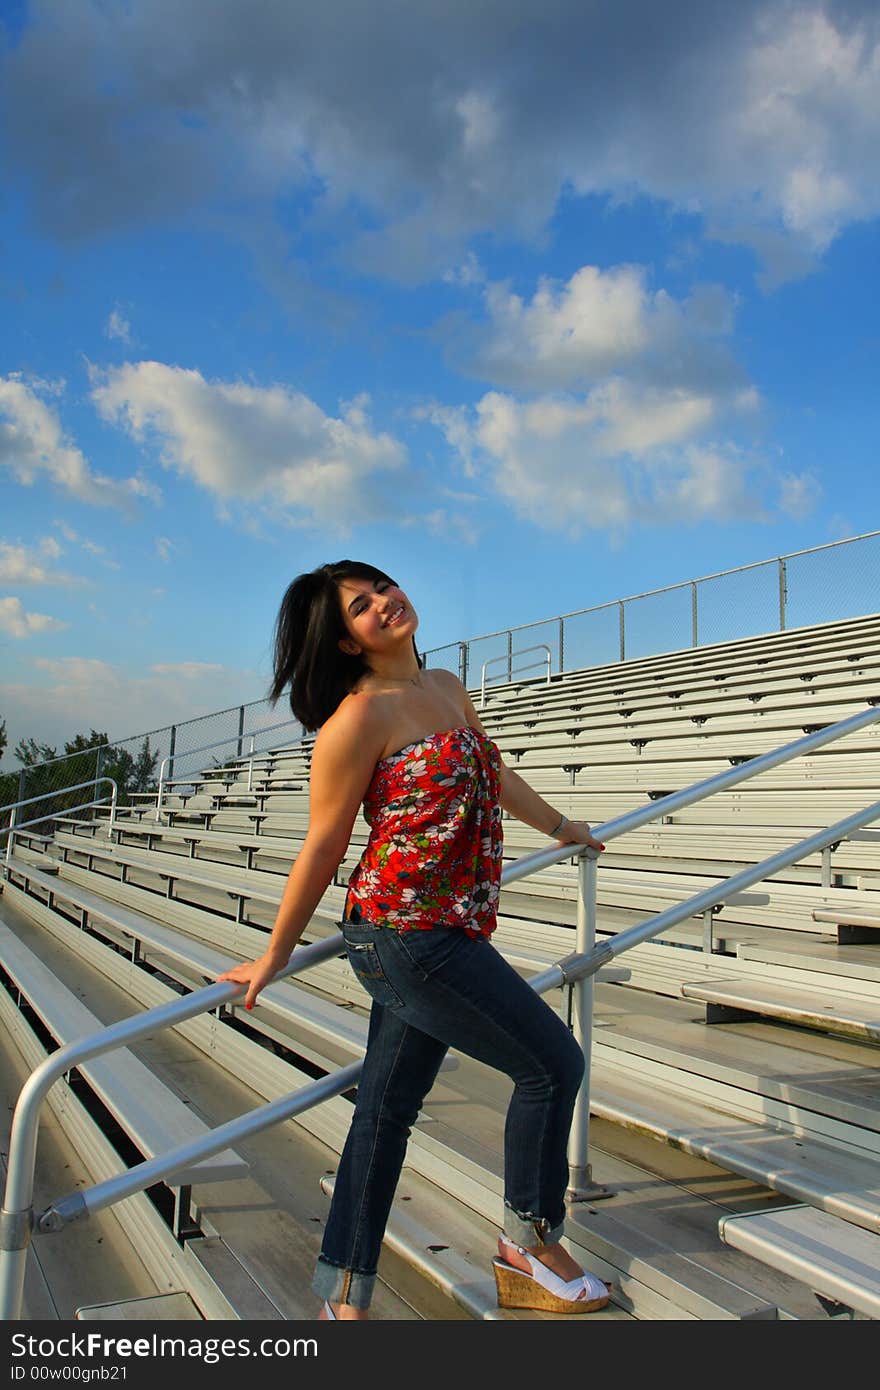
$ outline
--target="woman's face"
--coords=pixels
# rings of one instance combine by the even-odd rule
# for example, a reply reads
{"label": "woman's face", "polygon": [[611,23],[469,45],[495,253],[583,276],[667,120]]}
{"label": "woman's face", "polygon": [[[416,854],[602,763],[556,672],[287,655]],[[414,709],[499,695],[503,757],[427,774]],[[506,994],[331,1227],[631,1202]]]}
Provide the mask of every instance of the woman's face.
{"label": "woman's face", "polygon": [[340,581],[339,593],[342,616],[350,641],[364,652],[389,652],[399,646],[402,639],[411,640],[418,626],[418,618],[403,589],[387,580],[352,577]]}

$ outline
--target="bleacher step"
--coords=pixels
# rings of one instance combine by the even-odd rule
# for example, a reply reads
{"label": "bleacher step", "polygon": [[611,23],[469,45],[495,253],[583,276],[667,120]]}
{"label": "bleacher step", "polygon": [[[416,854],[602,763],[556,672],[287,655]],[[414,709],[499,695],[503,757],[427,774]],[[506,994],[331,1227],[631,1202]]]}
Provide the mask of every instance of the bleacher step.
{"label": "bleacher step", "polygon": [[[497,1251],[498,1228],[474,1211],[457,1202],[429,1180],[406,1168],[400,1181],[386,1231],[385,1244],[475,1320],[501,1320],[544,1321],[570,1317],[533,1310],[499,1309],[491,1261]],[[633,1316],[630,1296],[617,1291],[610,1306],[589,1316],[590,1320],[630,1320]],[[328,1174],[321,1182],[322,1191],[332,1197],[334,1177]],[[678,1315],[667,1309],[666,1316]]]}
{"label": "bleacher step", "polygon": [[74,1313],[75,1320],[86,1321],[202,1321],[202,1315],[190,1296],[184,1291],[139,1298],[129,1298],[118,1301],[79,1306]]}
{"label": "bleacher step", "polygon": [[855,1227],[815,1208],[799,1205],[767,1212],[724,1217],[719,1220],[719,1232],[724,1242],[803,1282],[820,1294],[876,1319],[880,1317],[880,1236]]}
{"label": "bleacher step", "polygon": [[880,1040],[880,1005],[876,999],[850,995],[832,997],[832,988],[787,987],[745,979],[724,979],[682,984],[681,993],[684,998],[705,1002],[708,1007],[707,1022],[733,1022],[740,1018],[770,1017],[803,1026],[821,1029],[870,1040]]}
{"label": "bleacher step", "polygon": [[737,955],[744,960],[784,966],[794,970],[808,970],[880,983],[880,935],[875,944],[855,945],[842,945],[830,938],[797,939],[778,944],[757,942],[745,943],[738,948]]}
{"label": "bleacher step", "polygon": [[718,1107],[713,1110],[695,1097],[664,1085],[658,1076],[625,1075],[616,1061],[594,1063],[591,1110],[603,1119],[646,1134],[796,1200],[821,1208],[867,1230],[880,1233],[880,1180],[875,1156],[863,1152],[851,1152],[763,1123],[744,1119]]}
{"label": "bleacher step", "polygon": [[[207,1127],[127,1049],[119,1049],[79,1064],[78,1069],[146,1158],[162,1153],[185,1140],[197,1140],[207,1135]],[[8,927],[0,923],[0,963],[60,1046],[94,1035],[105,1026],[71,991],[61,984],[39,958],[24,945]],[[194,1162],[167,1179],[169,1186],[214,1181],[245,1175],[248,1166],[230,1147],[212,1157]]]}
{"label": "bleacher step", "polygon": [[716,1108],[724,1109],[742,1093],[744,1113],[783,1125],[803,1114],[804,1122],[831,1134],[841,1130],[866,1150],[880,1151],[880,1115],[869,1079],[876,1077],[877,1055],[872,1044],[852,1039],[822,1039],[810,1032],[790,1033],[759,1022],[728,1027],[704,1024],[689,1001],[627,992],[611,986],[603,994],[593,1041],[599,1058],[623,1067],[647,1072],[665,1066],[670,1085],[678,1080],[696,1096],[717,1094]]}

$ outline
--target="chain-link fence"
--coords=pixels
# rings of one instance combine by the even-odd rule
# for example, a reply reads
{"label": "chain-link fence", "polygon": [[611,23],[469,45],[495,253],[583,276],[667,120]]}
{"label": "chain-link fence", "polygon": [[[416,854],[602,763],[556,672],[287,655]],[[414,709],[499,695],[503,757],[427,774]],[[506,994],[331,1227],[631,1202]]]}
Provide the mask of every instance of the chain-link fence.
{"label": "chain-link fence", "polygon": [[[523,677],[540,681],[548,668],[557,673],[742,638],[751,635],[855,617],[875,612],[880,574],[880,535],[877,531],[548,619],[431,649],[423,654],[427,666],[451,669],[474,691]],[[250,753],[295,744],[304,736],[302,726],[264,699],[218,711],[109,744],[82,748],[50,761],[36,762],[0,776],[0,819],[13,803],[44,796],[37,813],[47,820],[87,800],[80,785],[107,776],[117,782],[120,806],[169,786],[194,785],[203,769],[246,758]],[[106,784],[95,795],[108,794]]]}
{"label": "chain-link fence", "polygon": [[[523,664],[522,652],[544,642],[550,648],[553,672],[570,671],[693,647],[715,644],[768,632],[857,617],[878,611],[877,593],[880,576],[880,531],[760,562],[556,617],[439,647],[423,653],[428,666],[443,666],[458,673],[472,691],[481,688],[483,669],[487,667],[487,685],[515,679]],[[540,672],[530,671],[526,675],[540,680]]]}
{"label": "chain-link fence", "polygon": [[[50,760],[29,763],[16,772],[0,774],[0,846],[5,841],[9,810],[14,803],[42,799],[16,820],[39,821],[30,828],[50,830],[53,817],[71,812],[90,800],[87,784],[94,783],[94,798],[109,801],[110,787],[98,779],[111,778],[117,785],[119,806],[155,797],[161,781],[166,788],[170,782],[179,790],[193,786],[205,768],[222,766],[268,748],[297,743],[303,736],[302,726],[289,714],[274,710],[266,699],[218,711],[121,740],[83,747]],[[86,807],[77,814],[91,819],[95,809]]]}

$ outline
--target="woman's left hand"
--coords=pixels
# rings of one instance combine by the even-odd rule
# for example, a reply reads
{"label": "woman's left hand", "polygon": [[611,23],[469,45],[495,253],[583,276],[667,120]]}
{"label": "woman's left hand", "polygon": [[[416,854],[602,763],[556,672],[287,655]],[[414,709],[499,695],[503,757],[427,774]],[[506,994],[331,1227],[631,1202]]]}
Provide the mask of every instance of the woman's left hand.
{"label": "woman's left hand", "polygon": [[591,833],[590,825],[582,821],[570,821],[566,819],[561,827],[554,837],[561,844],[573,843],[578,844],[584,844],[596,850],[601,851],[605,850],[605,845],[594,838]]}

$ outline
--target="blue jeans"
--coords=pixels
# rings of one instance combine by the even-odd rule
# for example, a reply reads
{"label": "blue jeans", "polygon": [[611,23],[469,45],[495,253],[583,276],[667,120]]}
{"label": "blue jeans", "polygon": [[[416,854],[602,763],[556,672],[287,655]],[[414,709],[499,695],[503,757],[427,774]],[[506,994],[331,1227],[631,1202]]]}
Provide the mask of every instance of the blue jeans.
{"label": "blue jeans", "polygon": [[566,1150],[574,1103],[584,1071],[583,1053],[566,1026],[484,937],[473,939],[457,927],[402,931],[351,921],[342,923],[349,961],[372,1000],[367,1049],[352,1122],[336,1176],[333,1198],[312,1288],[320,1297],[360,1308],[369,1307],[384,1231],[405,1155],[408,1136],[450,1046],[509,1075],[515,1084],[505,1125],[504,1232],[513,1242],[533,1246],[561,1238],[568,1173]]}

